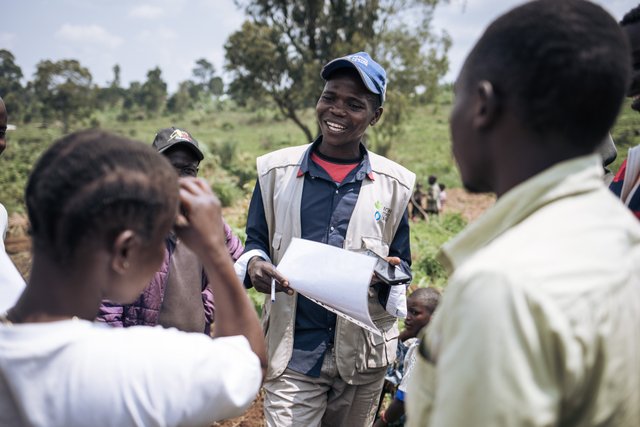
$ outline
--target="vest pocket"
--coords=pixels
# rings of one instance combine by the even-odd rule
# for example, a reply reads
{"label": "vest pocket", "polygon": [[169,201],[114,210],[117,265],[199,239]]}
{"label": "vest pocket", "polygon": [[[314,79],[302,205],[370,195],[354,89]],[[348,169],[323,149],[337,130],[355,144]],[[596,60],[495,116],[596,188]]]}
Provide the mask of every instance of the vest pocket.
{"label": "vest pocket", "polygon": [[276,232],[273,237],[272,242],[272,247],[274,251],[274,253],[277,253],[280,249],[282,237],[282,233]]}
{"label": "vest pocket", "polygon": [[361,247],[368,249],[382,257],[387,257],[389,252],[389,245],[379,237],[362,237],[362,243]]}
{"label": "vest pocket", "polygon": [[364,343],[364,349],[365,357],[360,366],[357,366],[358,371],[362,372],[369,369],[382,368],[387,366],[395,361],[396,357],[396,351],[399,333],[398,325],[394,318],[390,316],[391,320],[383,325],[376,322],[383,336],[376,335],[361,328],[361,332]]}

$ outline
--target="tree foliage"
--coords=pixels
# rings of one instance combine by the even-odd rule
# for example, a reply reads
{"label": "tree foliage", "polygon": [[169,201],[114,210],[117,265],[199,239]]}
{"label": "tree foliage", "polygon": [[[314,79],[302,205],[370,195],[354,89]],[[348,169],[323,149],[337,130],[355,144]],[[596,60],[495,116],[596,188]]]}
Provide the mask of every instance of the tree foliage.
{"label": "tree foliage", "polygon": [[5,103],[12,106],[11,113],[12,117],[20,116],[23,105],[20,101],[24,96],[24,89],[20,81],[23,76],[21,68],[16,64],[14,55],[9,51],[4,49],[0,49],[0,96],[4,99]]}
{"label": "tree foliage", "polygon": [[158,66],[148,71],[146,82],[142,84],[141,91],[141,95],[140,104],[150,112],[155,113],[161,111],[164,106],[167,99],[167,84],[161,77],[162,71]]}
{"label": "tree foliage", "polygon": [[41,114],[44,119],[58,119],[62,120],[65,132],[68,132],[71,120],[87,117],[90,113],[92,105],[92,74],[76,60],[62,60],[55,62],[45,60],[38,63],[32,87],[37,97],[41,102]]}
{"label": "tree foliage", "polygon": [[451,40],[446,33],[435,35],[430,25],[435,8],[441,0],[293,0],[236,0],[236,4],[244,9],[249,18],[239,31],[232,34],[225,45],[227,68],[234,77],[228,92],[241,104],[253,99],[271,99],[285,116],[294,121],[304,133],[307,139],[312,139],[312,132],[300,118],[300,110],[314,105],[322,87],[319,72],[323,64],[334,58],[358,51],[365,50],[385,67],[390,81],[388,90],[397,92],[397,98],[433,97],[435,87],[448,68],[447,54]]}
{"label": "tree foliage", "polygon": [[196,65],[191,72],[196,80],[191,87],[192,98],[196,100],[203,96],[209,99],[211,96],[218,97],[223,94],[224,89],[224,85],[221,77],[217,76],[214,65],[204,58],[201,58],[196,61]]}

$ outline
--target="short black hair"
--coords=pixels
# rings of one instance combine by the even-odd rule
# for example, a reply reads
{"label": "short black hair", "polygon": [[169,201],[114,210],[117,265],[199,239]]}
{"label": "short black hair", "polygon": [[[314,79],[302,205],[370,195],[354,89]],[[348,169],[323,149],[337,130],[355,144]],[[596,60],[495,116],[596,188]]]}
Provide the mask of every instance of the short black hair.
{"label": "short black hair", "polygon": [[430,287],[425,288],[419,288],[412,292],[409,297],[416,300],[432,315],[440,302],[441,294],[437,289]]}
{"label": "short black hair", "polygon": [[146,144],[97,130],[87,130],[70,134],[55,142],[38,160],[28,180],[25,195],[34,250],[43,251],[61,264],[72,260],[81,242],[89,239],[111,245],[114,238],[125,229],[133,229],[144,239],[150,239],[164,227],[168,230],[175,215],[178,202],[178,184],[177,175],[167,160]]}
{"label": "short black hair", "polygon": [[620,22],[620,26],[625,26],[634,24],[640,22],[640,4],[625,14]]}
{"label": "short black hair", "polygon": [[[360,81],[362,81],[362,78],[359,73],[355,68],[343,67],[344,68],[339,68],[332,72],[327,76],[326,81],[329,81],[337,77],[344,76],[350,76],[356,78]],[[363,82],[363,86],[367,89],[367,94],[366,96],[370,103],[370,104],[374,111],[381,107],[382,103],[380,95],[374,93],[369,90]]]}
{"label": "short black hair", "polygon": [[470,53],[464,65],[460,83],[469,90],[479,81],[486,80],[491,82],[498,97],[504,101],[503,107],[512,110],[523,126],[540,135],[558,135],[566,142],[585,150],[594,148],[604,137],[613,124],[622,104],[629,82],[631,65],[627,38],[615,20],[599,6],[584,0],[537,0],[522,5],[501,16],[490,25]]}

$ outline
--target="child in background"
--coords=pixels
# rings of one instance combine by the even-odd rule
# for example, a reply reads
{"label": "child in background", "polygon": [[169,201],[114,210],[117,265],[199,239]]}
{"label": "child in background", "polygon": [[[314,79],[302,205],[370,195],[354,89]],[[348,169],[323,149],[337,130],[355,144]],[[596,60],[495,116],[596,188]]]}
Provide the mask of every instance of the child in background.
{"label": "child in background", "polygon": [[445,184],[441,183],[439,185],[440,190],[439,197],[439,210],[442,214],[447,199],[446,190],[445,191],[446,187]]}
{"label": "child in background", "polygon": [[428,324],[440,300],[440,292],[433,288],[418,288],[408,297],[407,302],[408,313],[405,322],[405,328],[399,336],[398,355],[395,364],[390,367],[385,382],[385,389],[397,387],[394,398],[385,411],[381,412],[373,427],[398,426],[404,425],[404,401],[406,385],[411,372],[416,355],[415,351],[420,343],[417,336],[421,329]]}

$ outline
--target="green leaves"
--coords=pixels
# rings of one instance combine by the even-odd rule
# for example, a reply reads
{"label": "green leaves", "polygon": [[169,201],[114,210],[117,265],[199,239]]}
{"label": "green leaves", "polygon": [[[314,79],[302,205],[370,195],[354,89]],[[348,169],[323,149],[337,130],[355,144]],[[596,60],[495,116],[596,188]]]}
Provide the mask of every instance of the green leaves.
{"label": "green leaves", "polygon": [[37,65],[33,86],[36,97],[41,101],[41,115],[45,121],[49,119],[55,119],[62,120],[65,132],[68,131],[72,119],[81,119],[90,115],[93,104],[92,77],[91,73],[76,60],[66,59],[54,62],[48,60],[40,61]]}
{"label": "green leaves", "polygon": [[406,115],[405,103],[420,96],[431,99],[436,91],[438,81],[448,70],[447,54],[451,41],[447,34],[437,35],[432,32],[430,24],[438,0],[354,0],[313,1],[247,0],[235,3],[244,8],[249,17],[240,30],[230,36],[225,46],[228,71],[233,75],[230,91],[231,96],[243,106],[252,101],[262,102],[271,101],[304,132],[307,141],[313,138],[309,124],[300,119],[300,110],[315,105],[324,84],[319,76],[321,67],[331,59],[365,49],[386,68],[390,90],[395,93],[386,105],[386,113],[398,108],[398,114],[384,119],[377,136],[379,151],[383,151],[393,138],[399,136],[398,130]]}

